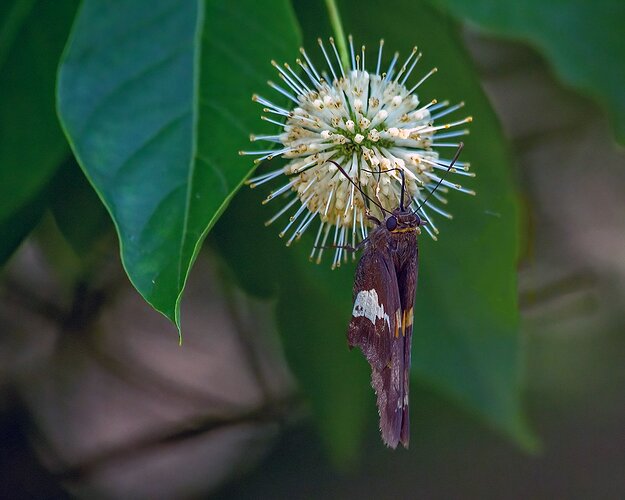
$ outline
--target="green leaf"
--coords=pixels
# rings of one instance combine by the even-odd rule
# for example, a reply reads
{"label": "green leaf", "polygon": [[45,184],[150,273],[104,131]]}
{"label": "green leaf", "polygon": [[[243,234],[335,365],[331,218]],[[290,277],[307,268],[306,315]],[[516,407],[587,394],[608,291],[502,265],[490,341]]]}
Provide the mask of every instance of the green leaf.
{"label": "green leaf", "polygon": [[4,2],[0,14],[0,223],[12,216],[18,217],[17,212],[37,196],[50,178],[67,152],[67,145],[57,121],[54,103],[54,91],[57,65],[78,3],[74,0],[45,1],[23,0]]}
{"label": "green leaf", "polygon": [[621,30],[625,24],[625,3],[621,0],[607,0],[596,2],[584,0],[561,0],[545,2],[538,0],[519,2],[512,0],[504,1],[482,0],[431,0],[437,4],[445,7],[450,14],[460,19],[465,18],[487,32],[504,37],[526,42],[536,47],[547,59],[557,74],[564,82],[593,97],[604,107],[613,122],[618,140],[625,145],[625,93],[622,86],[625,81],[625,38]]}
{"label": "green leaf", "polygon": [[[459,39],[457,30],[446,17],[426,5],[403,0],[392,9],[379,9],[373,0],[343,2],[347,28],[361,41],[374,48],[382,34],[389,51],[400,50],[405,57],[413,45],[418,45],[424,54],[415,80],[434,66],[440,71],[419,88],[421,101],[448,99],[452,102],[466,101],[466,114],[474,116],[462,160],[471,162],[478,177],[464,183],[478,192],[476,197],[456,193],[450,197],[448,210],[455,215],[452,221],[441,221],[439,242],[434,242],[425,235],[420,238],[420,270],[415,312],[415,331],[413,345],[413,374],[421,382],[432,386],[462,404],[514,438],[524,446],[532,447],[533,441],[521,413],[521,346],[518,334],[517,280],[516,273],[518,245],[517,198],[511,175],[513,170],[500,126],[480,86],[479,80]],[[357,11],[376,12],[375,16],[358,16]]]}
{"label": "green leaf", "polygon": [[206,232],[217,219],[250,170],[250,163],[236,153],[248,144],[248,134],[260,111],[249,101],[253,90],[262,85],[272,72],[267,60],[292,53],[298,41],[295,23],[286,0],[226,2],[218,1],[135,0],[122,2],[84,1],[61,65],[58,92],[58,107],[65,129],[80,164],[110,212],[118,232],[123,263],[132,283],[150,304],[180,326],[180,300],[187,276]]}

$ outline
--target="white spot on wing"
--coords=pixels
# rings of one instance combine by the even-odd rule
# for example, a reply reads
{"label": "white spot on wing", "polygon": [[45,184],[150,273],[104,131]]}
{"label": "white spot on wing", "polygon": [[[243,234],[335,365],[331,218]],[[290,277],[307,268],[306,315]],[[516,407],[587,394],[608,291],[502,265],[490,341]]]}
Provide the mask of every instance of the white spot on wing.
{"label": "white spot on wing", "polygon": [[383,319],[390,329],[390,320],[384,309],[383,305],[379,304],[378,295],[376,289],[359,291],[355,299],[352,314],[355,317],[365,317],[371,321],[375,325],[377,319]]}

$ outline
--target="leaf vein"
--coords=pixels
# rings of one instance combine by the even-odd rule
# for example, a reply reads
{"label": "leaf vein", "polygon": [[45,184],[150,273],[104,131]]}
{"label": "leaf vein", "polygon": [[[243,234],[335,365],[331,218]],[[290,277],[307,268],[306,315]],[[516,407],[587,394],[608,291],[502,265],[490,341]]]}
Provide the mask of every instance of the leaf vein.
{"label": "leaf vein", "polygon": [[156,61],[152,64],[142,67],[140,71],[130,76],[116,85],[106,94],[101,97],[95,106],[88,115],[82,128],[76,135],[81,136],[87,132],[93,124],[101,111],[115,98],[122,92],[141,78],[161,68],[179,56],[187,47],[187,45],[181,45],[168,55]]}
{"label": "leaf vein", "polygon": [[133,159],[137,156],[166,132],[175,126],[190,114],[190,110],[185,110],[181,113],[172,117],[159,126],[159,128],[154,131],[147,140],[144,141],[124,159],[116,170],[117,173],[125,171]]}

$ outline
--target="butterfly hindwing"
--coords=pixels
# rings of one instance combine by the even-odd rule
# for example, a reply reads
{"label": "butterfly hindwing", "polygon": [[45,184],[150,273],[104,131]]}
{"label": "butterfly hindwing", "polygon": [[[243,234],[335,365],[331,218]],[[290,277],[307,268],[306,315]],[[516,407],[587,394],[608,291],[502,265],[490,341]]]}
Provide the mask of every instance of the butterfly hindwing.
{"label": "butterfly hindwing", "polygon": [[403,368],[404,394],[402,423],[400,439],[404,446],[408,448],[410,431],[409,422],[409,404],[408,399],[409,389],[411,358],[411,345],[413,326],[414,311],[413,311],[418,273],[418,248],[416,242],[408,248],[411,250],[404,256],[405,260],[398,274],[398,281],[400,301],[402,316],[401,330],[404,347],[403,352],[404,359]]}

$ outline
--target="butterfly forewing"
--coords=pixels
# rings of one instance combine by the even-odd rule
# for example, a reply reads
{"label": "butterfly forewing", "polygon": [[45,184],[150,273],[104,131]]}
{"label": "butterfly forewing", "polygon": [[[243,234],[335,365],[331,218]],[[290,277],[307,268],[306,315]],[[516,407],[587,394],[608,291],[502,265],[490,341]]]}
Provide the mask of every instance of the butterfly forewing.
{"label": "butterfly forewing", "polygon": [[412,311],[416,281],[416,236],[407,234],[394,235],[383,226],[373,229],[357,268],[354,286],[354,305],[348,332],[349,347],[357,346],[361,349],[372,369],[372,385],[376,393],[382,437],[387,446],[395,448],[400,441],[406,447],[409,439],[408,400],[410,357],[410,344],[412,332]]}

